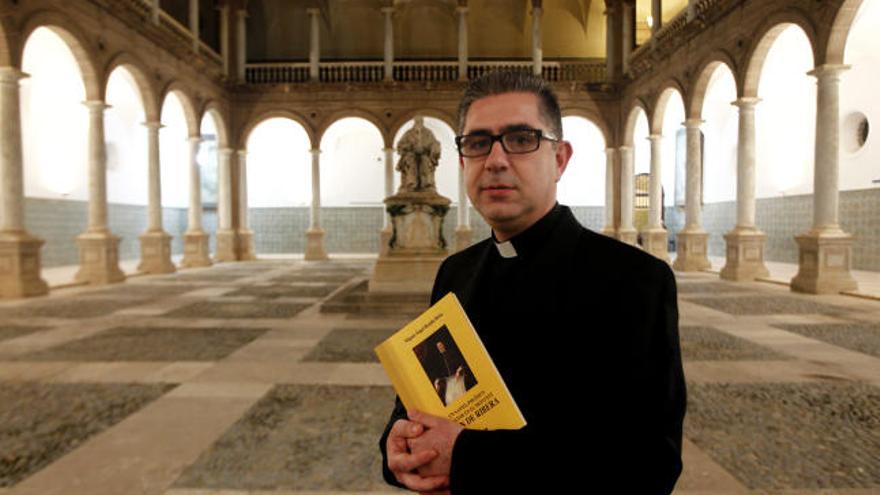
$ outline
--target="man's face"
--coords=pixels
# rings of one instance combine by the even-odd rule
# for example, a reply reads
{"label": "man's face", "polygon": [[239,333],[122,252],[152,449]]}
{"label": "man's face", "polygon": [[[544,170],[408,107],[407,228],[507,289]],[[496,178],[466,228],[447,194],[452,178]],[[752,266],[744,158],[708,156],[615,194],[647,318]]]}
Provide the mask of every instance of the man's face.
{"label": "man's face", "polygon": [[[570,144],[563,141],[554,146],[552,142],[542,139],[538,150],[524,154],[507,154],[499,142],[494,142],[488,156],[473,158],[460,158],[460,163],[464,170],[468,194],[471,202],[493,229],[497,238],[503,241],[521,232],[533,224],[552,208],[556,200],[556,184],[564,171],[572,152]],[[541,117],[539,109],[539,98],[536,94],[516,92],[490,96],[474,101],[467,112],[463,134],[486,132],[496,135],[514,128],[528,127],[542,130],[545,135],[553,135],[549,125]]]}
{"label": "man's face", "polygon": [[436,344],[436,346],[438,350],[440,353],[444,353],[446,352],[446,348],[444,343],[441,341],[437,341]]}

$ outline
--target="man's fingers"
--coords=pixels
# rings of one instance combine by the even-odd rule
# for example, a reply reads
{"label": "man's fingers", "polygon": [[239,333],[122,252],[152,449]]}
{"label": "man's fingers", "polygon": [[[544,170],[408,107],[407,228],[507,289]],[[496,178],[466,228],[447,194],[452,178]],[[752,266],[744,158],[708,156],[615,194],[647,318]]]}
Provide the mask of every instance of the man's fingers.
{"label": "man's fingers", "polygon": [[440,419],[442,419],[417,410],[408,410],[408,416],[411,421],[419,423],[429,428],[433,428],[440,425]]}
{"label": "man's fingers", "polygon": [[448,476],[440,476],[422,477],[417,474],[406,473],[399,477],[399,481],[412,490],[422,492],[428,492],[438,490],[444,488],[448,485]]}
{"label": "man's fingers", "polygon": [[398,454],[393,456],[389,456],[388,463],[390,470],[395,473],[408,472],[412,471],[433,460],[438,454],[437,450],[428,449],[414,454]]}
{"label": "man's fingers", "polygon": [[423,425],[418,423],[401,419],[393,424],[388,437],[397,437],[410,438],[418,436],[424,431]]}

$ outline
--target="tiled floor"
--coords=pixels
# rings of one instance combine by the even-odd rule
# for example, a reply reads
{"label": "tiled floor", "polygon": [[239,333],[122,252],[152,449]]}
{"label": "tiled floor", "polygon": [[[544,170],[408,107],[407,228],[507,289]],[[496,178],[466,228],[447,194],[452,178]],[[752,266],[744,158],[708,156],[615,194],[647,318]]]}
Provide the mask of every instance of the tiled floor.
{"label": "tiled floor", "polygon": [[[357,316],[320,312],[320,303],[356,288],[368,275],[373,261],[344,258],[322,263],[275,259],[189,270],[166,276],[138,276],[111,288],[70,287],[31,301],[0,301],[0,495],[105,494],[216,495],[395,492],[381,481],[377,440],[390,410],[394,392],[370,349],[407,321],[368,311]],[[880,494],[880,301],[847,296],[814,296],[791,293],[785,286],[763,282],[731,284],[710,273],[678,274],[681,336],[689,396],[684,448],[685,470],[677,485],[676,494]]]}

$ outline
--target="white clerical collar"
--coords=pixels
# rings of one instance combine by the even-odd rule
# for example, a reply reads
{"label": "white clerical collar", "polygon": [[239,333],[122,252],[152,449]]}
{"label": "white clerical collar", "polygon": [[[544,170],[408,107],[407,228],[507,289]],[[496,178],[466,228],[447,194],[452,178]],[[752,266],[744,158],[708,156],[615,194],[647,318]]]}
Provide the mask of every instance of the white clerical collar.
{"label": "white clerical collar", "polygon": [[501,257],[506,258],[512,258],[517,257],[517,253],[513,243],[509,240],[500,243],[495,242],[496,247]]}

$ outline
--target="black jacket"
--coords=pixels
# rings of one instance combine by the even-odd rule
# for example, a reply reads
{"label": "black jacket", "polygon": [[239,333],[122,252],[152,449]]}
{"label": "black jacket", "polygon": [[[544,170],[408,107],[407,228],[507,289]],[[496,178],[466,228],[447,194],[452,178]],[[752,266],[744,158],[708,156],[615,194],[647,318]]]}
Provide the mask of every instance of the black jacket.
{"label": "black jacket", "polygon": [[[549,214],[512,240],[518,254],[513,265],[500,257],[491,237],[445,259],[437,273],[431,299],[432,304],[451,290],[456,293],[528,423],[522,430],[463,431],[454,445],[450,477],[452,494],[544,491],[551,488],[587,493],[670,494],[682,469],[681,456],[682,429],[686,395],[679,345],[677,299],[674,275],[666,263],[638,249],[581,227],[568,207],[557,205]],[[385,444],[391,425],[407,413],[398,399],[380,443],[385,481],[400,487],[387,467]]]}

